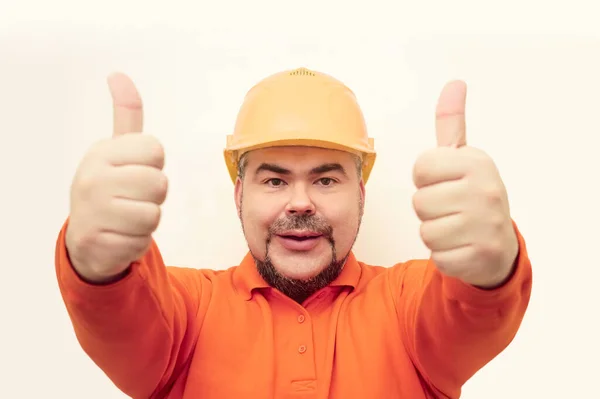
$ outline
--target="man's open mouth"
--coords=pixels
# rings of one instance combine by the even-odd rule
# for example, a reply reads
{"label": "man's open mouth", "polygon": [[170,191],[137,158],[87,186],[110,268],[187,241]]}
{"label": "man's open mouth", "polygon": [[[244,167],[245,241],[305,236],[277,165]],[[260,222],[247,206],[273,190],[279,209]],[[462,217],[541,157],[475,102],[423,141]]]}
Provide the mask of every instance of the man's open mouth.
{"label": "man's open mouth", "polygon": [[296,252],[305,252],[310,251],[318,246],[320,240],[323,236],[323,234],[312,231],[289,230],[291,231],[283,231],[277,235],[283,248],[289,251]]}
{"label": "man's open mouth", "polygon": [[302,237],[298,236],[294,236],[282,235],[280,237],[297,241],[305,241],[315,239],[319,237],[317,236],[306,236]]}
{"label": "man's open mouth", "polygon": [[304,241],[316,239],[322,236],[321,234],[310,232],[312,233],[303,233],[293,234],[289,233],[285,234],[279,234],[280,237],[297,241]]}

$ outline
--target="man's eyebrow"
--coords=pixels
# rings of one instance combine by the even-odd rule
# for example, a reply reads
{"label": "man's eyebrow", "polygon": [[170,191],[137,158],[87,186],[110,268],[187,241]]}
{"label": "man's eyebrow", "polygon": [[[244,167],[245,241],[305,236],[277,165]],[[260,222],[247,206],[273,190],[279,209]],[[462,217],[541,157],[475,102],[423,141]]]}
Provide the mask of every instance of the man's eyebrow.
{"label": "man's eyebrow", "polygon": [[258,174],[263,171],[268,171],[279,174],[287,175],[291,174],[291,171],[278,165],[269,163],[263,163],[256,169],[255,174]]}
{"label": "man's eyebrow", "polygon": [[337,163],[327,163],[314,168],[311,170],[311,174],[321,174],[334,171],[337,171],[341,173],[345,176],[347,176],[347,174],[345,170],[341,164]]}
{"label": "man's eyebrow", "polygon": [[[347,173],[341,164],[337,163],[326,163],[311,169],[310,174],[315,175],[330,172],[336,171],[341,173],[347,177]],[[256,169],[255,174],[265,171],[271,172],[283,175],[288,175],[292,174],[291,170],[285,168],[276,164],[268,163],[263,163]]]}

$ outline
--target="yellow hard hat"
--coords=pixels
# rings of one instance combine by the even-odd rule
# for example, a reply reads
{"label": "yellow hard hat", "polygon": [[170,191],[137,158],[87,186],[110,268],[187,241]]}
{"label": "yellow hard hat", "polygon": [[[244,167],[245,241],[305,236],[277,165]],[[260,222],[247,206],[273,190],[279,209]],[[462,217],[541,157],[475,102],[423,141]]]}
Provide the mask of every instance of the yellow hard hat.
{"label": "yellow hard hat", "polygon": [[352,91],[341,82],[331,76],[303,68],[276,73],[264,79],[249,90],[239,111],[233,133],[227,136],[227,142],[224,154],[227,167],[233,183],[237,180],[238,161],[245,152],[256,149],[277,146],[310,146],[347,151],[357,155],[363,160],[363,180],[367,182],[375,160],[374,140],[369,138],[363,114]]}

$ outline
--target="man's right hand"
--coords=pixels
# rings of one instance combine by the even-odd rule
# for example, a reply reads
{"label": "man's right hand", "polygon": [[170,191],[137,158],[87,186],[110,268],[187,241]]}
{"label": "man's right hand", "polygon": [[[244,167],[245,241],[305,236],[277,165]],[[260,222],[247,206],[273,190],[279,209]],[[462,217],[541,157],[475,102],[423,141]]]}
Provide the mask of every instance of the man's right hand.
{"label": "man's right hand", "polygon": [[107,79],[114,105],[114,129],[113,136],[92,146],[80,163],[71,186],[70,213],[66,234],[66,247],[73,266],[82,278],[92,283],[110,282],[125,273],[131,264],[143,256],[151,243],[151,235],[158,226],[161,213],[160,206],[166,198],[168,181],[162,170],[164,163],[164,149],[155,137],[143,134],[143,108],[140,96],[133,82],[126,75],[114,74]]}

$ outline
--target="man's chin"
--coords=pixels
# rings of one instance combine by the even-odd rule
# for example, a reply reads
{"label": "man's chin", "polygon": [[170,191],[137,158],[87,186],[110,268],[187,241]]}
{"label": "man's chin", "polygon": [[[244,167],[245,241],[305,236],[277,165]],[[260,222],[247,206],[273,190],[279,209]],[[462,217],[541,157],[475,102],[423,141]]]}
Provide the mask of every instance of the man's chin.
{"label": "man's chin", "polygon": [[327,259],[322,255],[311,254],[307,253],[299,253],[293,254],[272,256],[271,259],[272,265],[279,274],[286,278],[294,280],[309,280],[320,274],[331,262],[331,258]]}
{"label": "man's chin", "polygon": [[308,281],[314,278],[320,274],[324,269],[324,268],[313,269],[309,270],[295,269],[294,270],[281,268],[276,267],[276,271],[284,277],[291,280],[302,281]]}
{"label": "man's chin", "polygon": [[327,252],[290,253],[286,251],[280,252],[278,247],[269,251],[265,261],[256,261],[259,273],[267,283],[295,301],[301,303],[315,292],[328,285],[337,278],[342,269],[343,261],[339,262],[335,261],[335,250]]}

